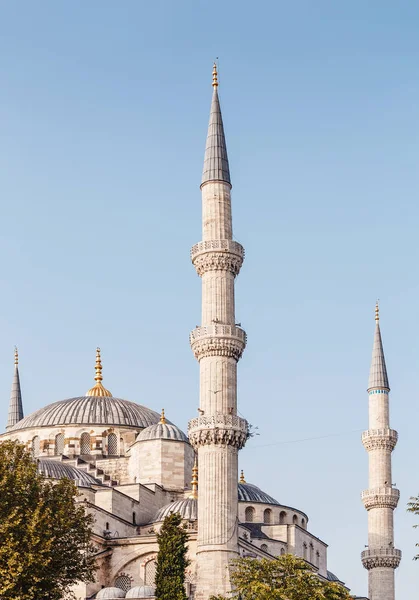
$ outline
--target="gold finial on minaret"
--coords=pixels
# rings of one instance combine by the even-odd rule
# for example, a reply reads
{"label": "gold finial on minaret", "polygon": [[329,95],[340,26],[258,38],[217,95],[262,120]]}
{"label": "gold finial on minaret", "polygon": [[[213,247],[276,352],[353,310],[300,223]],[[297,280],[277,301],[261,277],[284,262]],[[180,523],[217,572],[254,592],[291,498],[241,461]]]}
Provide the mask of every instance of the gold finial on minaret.
{"label": "gold finial on minaret", "polygon": [[18,355],[18,349],[16,345],[14,348],[14,363],[17,367],[18,365],[19,360]]}
{"label": "gold finial on minaret", "polygon": [[192,482],[191,480],[192,491],[189,497],[190,499],[194,499],[197,500],[198,498],[198,470],[197,459],[195,456],[194,466],[192,470]]}
{"label": "gold finial on minaret", "polygon": [[241,469],[241,474],[240,476],[239,483],[241,483],[245,484],[246,482],[244,475],[244,471],[242,470]]}
{"label": "gold finial on minaret", "polygon": [[215,61],[214,60],[212,76],[213,78],[212,85],[214,88],[218,87],[218,76],[217,65]]}
{"label": "gold finial on minaret", "polygon": [[167,422],[165,416],[165,410],[166,409],[162,408],[161,413],[160,422],[158,423],[162,424],[166,424]]}
{"label": "gold finial on minaret", "polygon": [[375,320],[378,325],[379,319],[379,301],[377,298],[375,309]]}
{"label": "gold finial on minaret", "polygon": [[103,386],[102,381],[102,373],[101,352],[99,347],[97,347],[96,352],[95,375],[95,379],[96,383],[86,394],[86,396],[103,397],[112,397],[112,393]]}

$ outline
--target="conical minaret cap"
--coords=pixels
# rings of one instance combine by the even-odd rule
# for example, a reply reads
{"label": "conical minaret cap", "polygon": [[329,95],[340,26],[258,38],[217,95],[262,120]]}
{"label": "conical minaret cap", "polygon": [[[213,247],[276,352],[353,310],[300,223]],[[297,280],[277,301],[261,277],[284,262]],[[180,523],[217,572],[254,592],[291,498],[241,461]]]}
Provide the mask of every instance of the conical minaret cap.
{"label": "conical minaret cap", "polygon": [[201,186],[211,181],[223,181],[231,185],[228,157],[222,117],[218,95],[218,76],[216,64],[214,62],[213,73],[213,93],[210,113],[210,117],[206,145]]}
{"label": "conical minaret cap", "polygon": [[382,341],[379,320],[379,306],[377,301],[375,312],[375,319],[376,323],[372,356],[368,386],[368,391],[377,388],[390,390]]}
{"label": "conical minaret cap", "polygon": [[8,416],[8,420],[6,429],[12,427],[21,420],[24,416],[21,390],[19,373],[18,362],[18,351],[15,347],[14,358],[14,365],[15,363],[12,385]]}

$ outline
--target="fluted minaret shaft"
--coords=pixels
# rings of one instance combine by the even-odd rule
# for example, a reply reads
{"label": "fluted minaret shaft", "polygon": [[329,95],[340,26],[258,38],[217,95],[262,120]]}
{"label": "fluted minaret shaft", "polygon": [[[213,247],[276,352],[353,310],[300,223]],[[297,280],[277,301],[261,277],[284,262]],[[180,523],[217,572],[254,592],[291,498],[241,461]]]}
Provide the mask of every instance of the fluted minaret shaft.
{"label": "fluted minaret shaft", "polygon": [[231,186],[227,153],[218,93],[217,73],[214,68],[214,87],[201,187],[202,195],[202,240],[191,249],[192,261],[202,281],[202,325],[191,332],[190,340],[192,348],[200,366],[200,416],[189,423],[189,437],[198,454],[200,480],[198,503],[197,578],[195,599],[206,600],[213,595],[229,593],[231,587],[229,574],[230,560],[238,556],[238,450],[243,447],[247,436],[247,422],[237,416],[237,364],[245,347],[246,335],[240,326],[236,325],[234,283],[244,258],[243,247],[232,239]]}
{"label": "fluted minaret shaft", "polygon": [[15,358],[14,373],[12,382],[12,386],[10,400],[9,404],[8,419],[6,430],[13,426],[21,420],[24,416],[21,390],[19,373],[18,362],[18,352],[15,348]]}
{"label": "fluted minaret shaft", "polygon": [[376,310],[376,325],[368,389],[369,399],[369,429],[363,433],[363,443],[369,455],[369,489],[362,492],[362,498],[368,513],[368,549],[362,552],[362,563],[369,573],[369,600],[395,600],[395,582],[394,571],[401,561],[401,552],[394,547],[394,535],[393,512],[397,506],[400,493],[393,485],[391,458],[392,452],[397,442],[397,431],[390,429],[389,404],[389,395],[390,391],[379,323],[378,304]]}

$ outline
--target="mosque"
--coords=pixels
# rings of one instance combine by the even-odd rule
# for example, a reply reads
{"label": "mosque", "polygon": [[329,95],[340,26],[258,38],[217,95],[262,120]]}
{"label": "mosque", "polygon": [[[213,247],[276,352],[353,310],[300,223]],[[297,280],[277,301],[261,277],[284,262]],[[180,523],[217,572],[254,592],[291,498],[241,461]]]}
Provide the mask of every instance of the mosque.
{"label": "mosque", "polygon": [[[288,552],[304,558],[323,580],[340,581],[328,568],[327,543],[309,530],[309,517],[305,511],[280,502],[238,473],[238,453],[250,436],[249,425],[237,413],[237,364],[246,346],[246,334],[235,318],[234,282],[244,260],[244,248],[233,238],[230,193],[232,187],[218,91],[217,71],[214,64],[213,91],[201,189],[203,202],[202,239],[191,250],[192,262],[202,281],[202,324],[190,333],[191,348],[200,368],[200,398],[198,414],[189,421],[188,435],[171,421],[176,417],[115,396],[103,384],[101,351],[96,349],[95,384],[83,395],[56,401],[24,417],[17,349],[7,427],[0,440],[10,439],[22,442],[32,451],[41,473],[52,480],[66,477],[75,481],[81,493],[80,500],[95,518],[93,538],[98,568],[95,583],[77,585],[74,590],[77,600],[93,599],[154,598],[157,548],[156,536],[165,517],[174,512],[180,513],[189,533],[189,556],[191,563],[186,574],[186,594],[192,600],[208,600],[212,594],[225,594],[230,590],[229,563],[233,557],[271,558]],[[363,501],[369,513],[369,549],[363,552],[362,560],[370,575],[370,600],[394,600],[394,571],[400,560],[399,551],[394,549],[392,515],[398,499],[398,491],[391,487],[391,455],[397,436],[388,423],[388,382],[377,313],[377,321],[369,388],[370,408],[370,429],[363,435],[363,442],[369,453],[371,489],[363,493]]]}

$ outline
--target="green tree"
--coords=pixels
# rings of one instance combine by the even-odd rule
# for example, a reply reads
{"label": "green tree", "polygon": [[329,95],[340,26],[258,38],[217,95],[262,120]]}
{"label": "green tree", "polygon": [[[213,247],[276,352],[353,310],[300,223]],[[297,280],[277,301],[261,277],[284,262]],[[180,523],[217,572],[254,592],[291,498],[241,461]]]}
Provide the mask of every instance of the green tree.
{"label": "green tree", "polygon": [[76,502],[77,488],[68,478],[55,482],[46,479],[38,472],[36,463],[24,446],[15,442],[5,441],[0,446],[0,599],[8,600],[60,600],[65,596],[70,597],[70,588],[78,581],[88,582],[94,580],[95,563],[90,542],[92,517],[86,514],[84,507]]}
{"label": "green tree", "polygon": [[173,513],[165,518],[160,531],[157,535],[159,549],[157,557],[156,572],[156,590],[155,594],[157,600],[186,600],[186,594],[184,585],[185,581],[185,571],[190,562],[187,558],[187,545],[188,535],[185,528],[181,525],[182,521],[181,515],[177,513]]}
{"label": "green tree", "polygon": [[[408,505],[408,511],[418,516],[419,516],[419,495],[416,497],[411,497],[409,502]],[[419,560],[419,554],[414,557],[414,560]],[[414,528],[418,528],[419,526],[418,524],[413,525]],[[419,547],[419,543],[417,543],[415,547]]]}
{"label": "green tree", "polygon": [[[244,558],[233,561],[231,577],[235,590],[230,597],[242,600],[349,600],[351,597],[348,591],[340,585],[334,582],[322,581],[304,560],[287,553],[272,560]],[[211,600],[227,600],[221,596],[213,596]]]}

